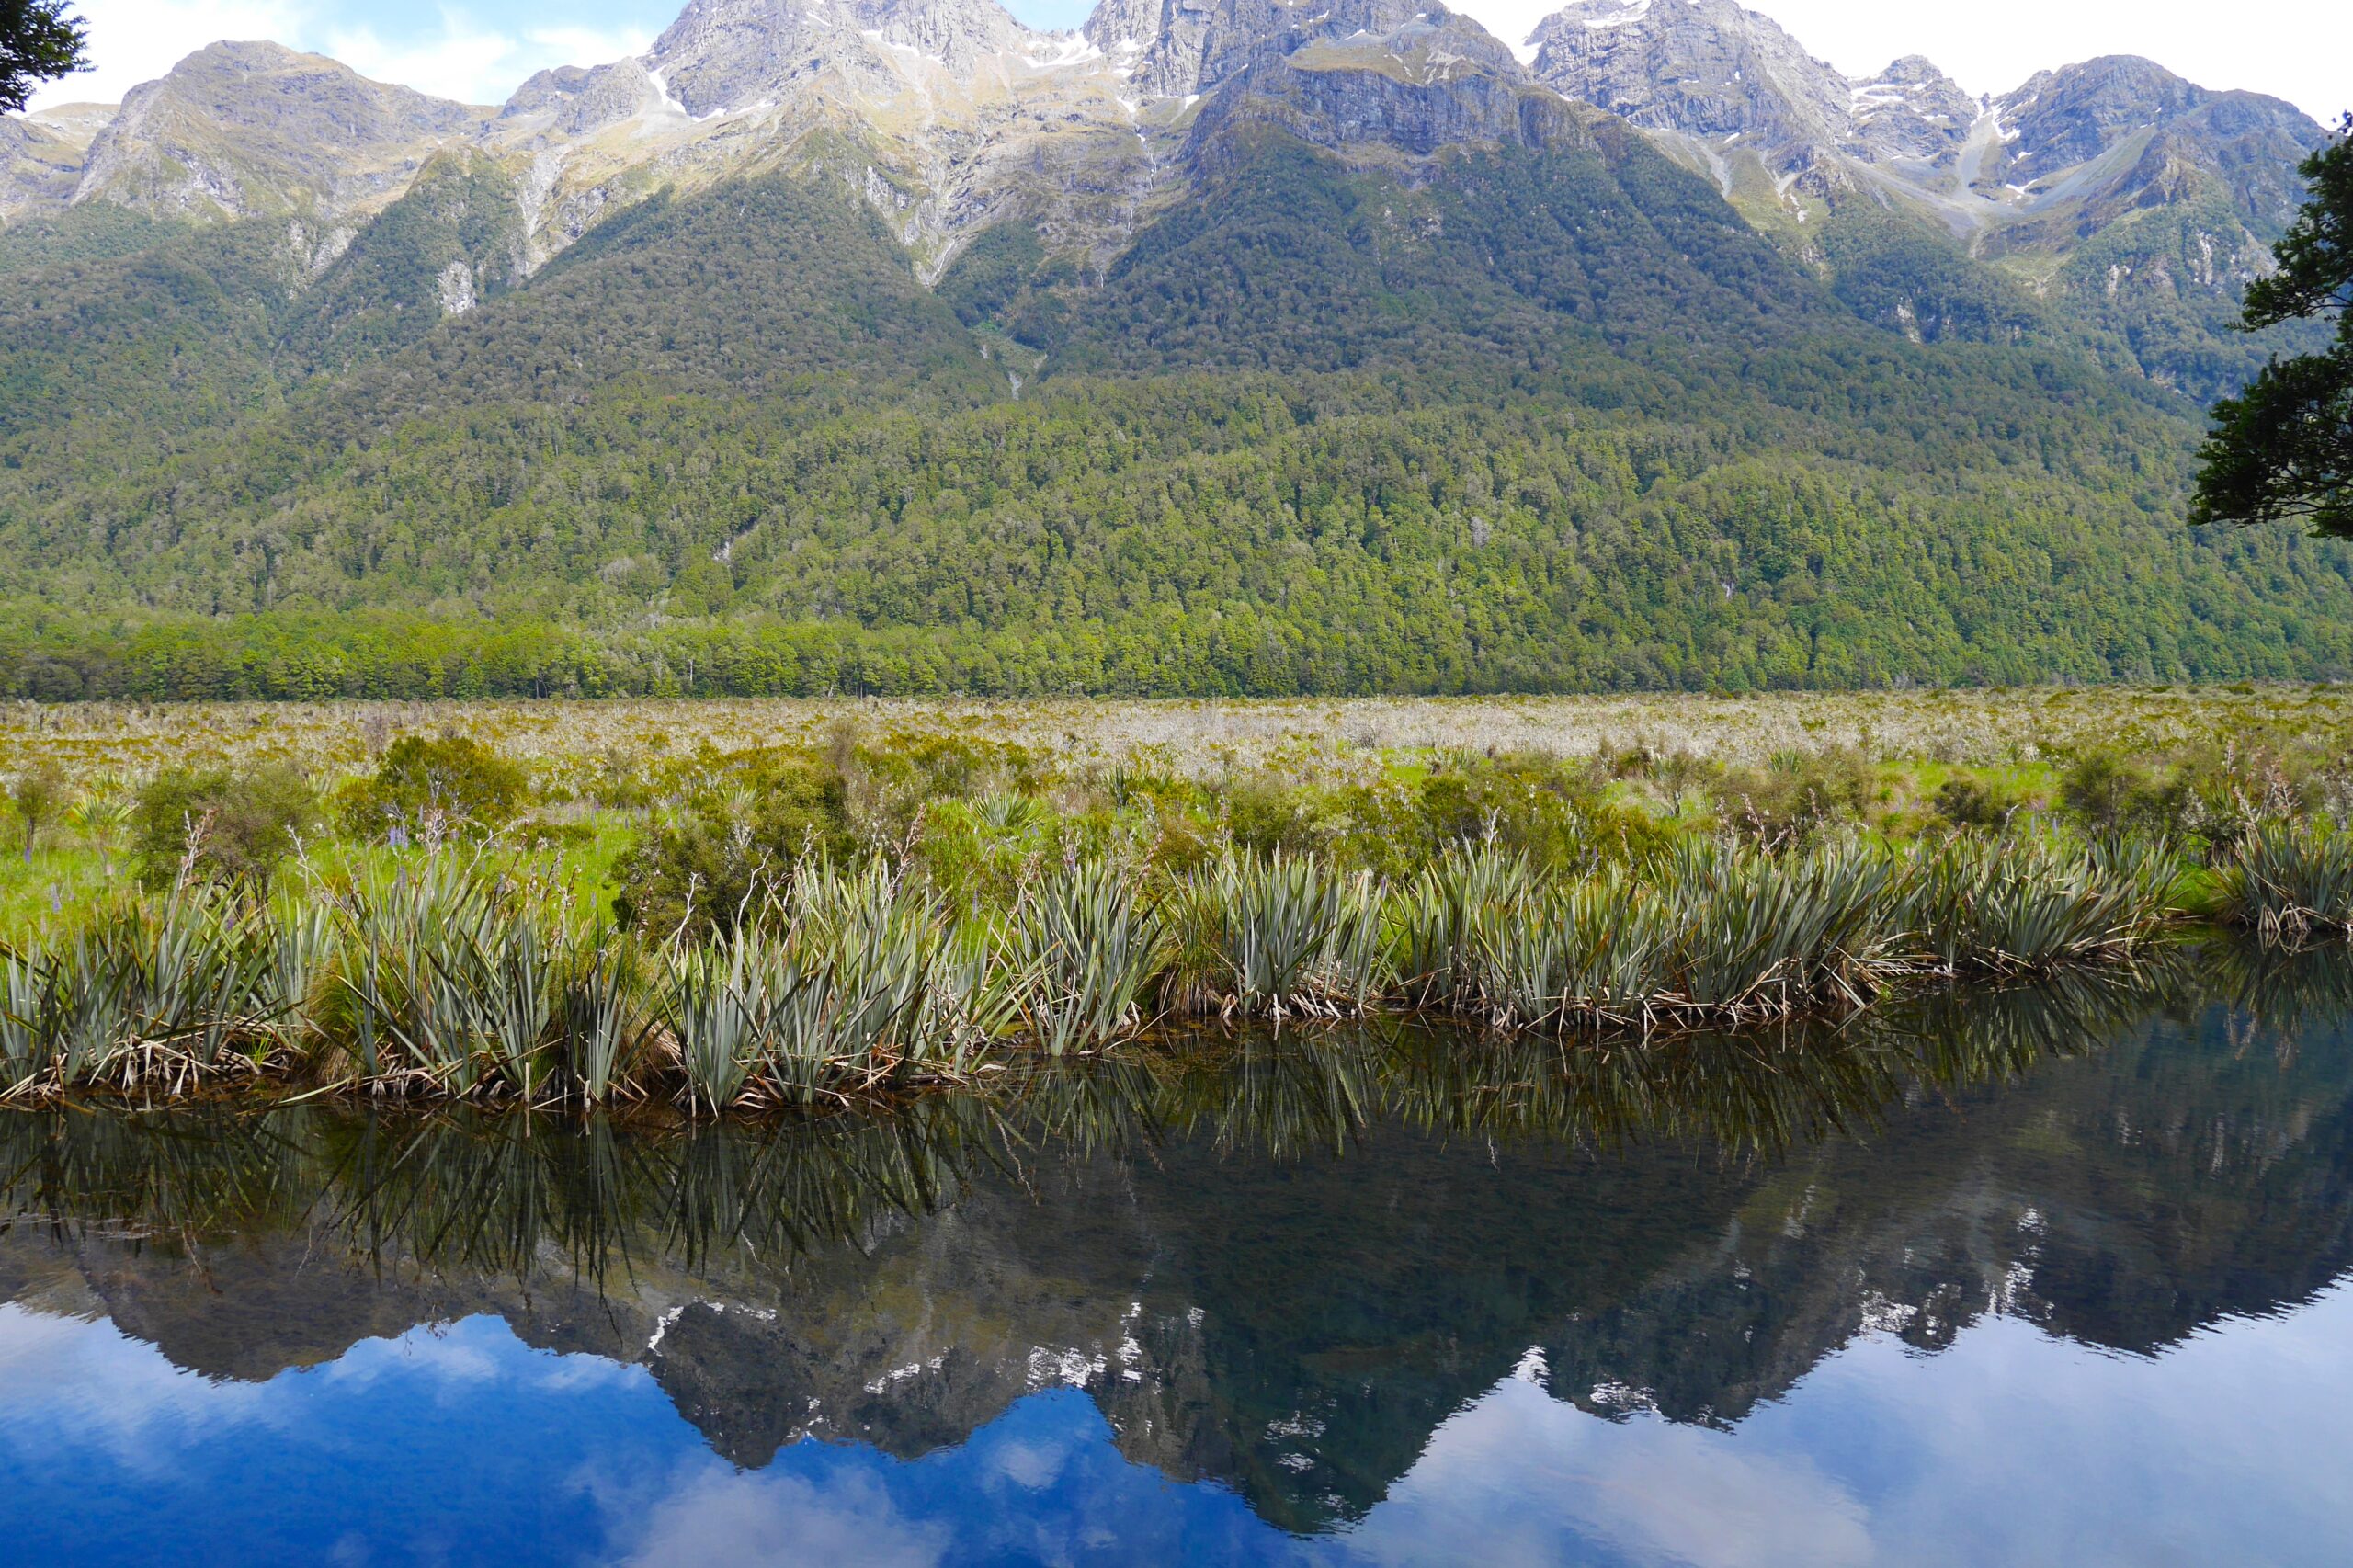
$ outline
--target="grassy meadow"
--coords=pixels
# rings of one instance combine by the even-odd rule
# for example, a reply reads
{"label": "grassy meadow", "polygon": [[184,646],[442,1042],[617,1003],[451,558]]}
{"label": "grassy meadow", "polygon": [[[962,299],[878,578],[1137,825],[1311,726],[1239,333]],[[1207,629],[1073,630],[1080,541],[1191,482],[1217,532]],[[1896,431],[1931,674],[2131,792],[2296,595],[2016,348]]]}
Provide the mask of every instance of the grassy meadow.
{"label": "grassy meadow", "polygon": [[2220,919],[2305,943],[2353,926],[2353,688],[2274,686],[1776,696],[1233,702],[687,701],[10,707],[0,710],[0,759],[10,802],[0,864],[0,1094],[198,1092],[223,1085],[542,1102],[671,1101],[699,1110],[806,1103],[993,1072],[1012,1055],[1099,1051],[1179,1017],[1310,1019],[1396,1009],[1566,1038],[1844,1011],[1895,988],[2129,960],[2177,926]]}

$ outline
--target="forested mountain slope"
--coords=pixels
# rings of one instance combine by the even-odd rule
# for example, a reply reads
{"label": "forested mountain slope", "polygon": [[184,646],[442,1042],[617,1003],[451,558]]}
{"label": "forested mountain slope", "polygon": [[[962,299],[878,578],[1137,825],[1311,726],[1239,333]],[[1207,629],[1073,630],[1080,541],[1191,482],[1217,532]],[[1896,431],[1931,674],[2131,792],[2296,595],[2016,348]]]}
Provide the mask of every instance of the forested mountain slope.
{"label": "forested mountain slope", "polygon": [[[2353,671],[2352,557],[2310,540],[2193,534],[2180,523],[2198,405],[2113,355],[2096,331],[1896,212],[1837,214],[1838,266],[1816,267],[1635,125],[1552,90],[1464,18],[1364,0],[1313,16],[1232,0],[1199,17],[1098,17],[1096,44],[1043,43],[982,2],[870,8],[784,44],[862,51],[780,107],[797,67],[745,56],[747,21],[708,0],[654,51],[699,71],[619,66],[529,86],[502,115],[383,98],[418,119],[379,121],[356,174],[313,168],[310,206],[188,219],[105,196],[20,218],[0,236],[0,682],[26,696],[652,690],[1361,691],[2311,676]],[[611,123],[683,140],[608,186],[576,237],[553,244],[554,155],[612,160]],[[955,110],[983,127],[926,191],[892,159]],[[957,59],[967,91],[920,128],[877,105]],[[1082,108],[1095,86],[1165,77],[1186,91],[1132,102],[1113,137]],[[992,71],[1007,103],[1046,77],[1063,119],[1002,123],[976,107]],[[1914,278],[1941,278],[1950,331],[1919,332]],[[109,191],[155,192],[103,145]],[[273,79],[349,83],[276,63]]]}

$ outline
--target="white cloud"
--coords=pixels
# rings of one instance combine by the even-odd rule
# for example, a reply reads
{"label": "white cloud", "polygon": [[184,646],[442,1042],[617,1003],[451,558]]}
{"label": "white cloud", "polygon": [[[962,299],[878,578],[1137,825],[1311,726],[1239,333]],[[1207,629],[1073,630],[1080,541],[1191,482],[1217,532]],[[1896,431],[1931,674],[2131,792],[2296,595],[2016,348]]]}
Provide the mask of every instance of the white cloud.
{"label": "white cloud", "polygon": [[870,1477],[855,1473],[829,1477],[821,1483],[786,1473],[739,1471],[707,1457],[683,1462],[672,1473],[622,1487],[603,1475],[584,1483],[607,1519],[614,1560],[635,1568],[697,1568],[711,1563],[756,1562],[782,1565],[857,1562],[868,1568],[926,1568],[943,1558],[951,1540],[944,1526],[904,1520],[885,1490]]}
{"label": "white cloud", "polygon": [[1444,1559],[1456,1542],[1478,1539],[1483,1561],[1499,1565],[1562,1562],[1575,1542],[1600,1544],[1629,1562],[1685,1563],[1693,1568],[1756,1568],[1802,1562],[1816,1568],[1856,1568],[1877,1558],[1865,1507],[1802,1454],[1759,1452],[1730,1434],[1641,1416],[1615,1424],[1555,1400],[1530,1383],[1510,1378],[1438,1426],[1420,1460],[1347,1539],[1354,1553],[1377,1565]]}
{"label": "white cloud", "polygon": [[554,65],[604,63],[642,51],[652,42],[650,34],[631,28],[602,29],[561,26],[529,28],[518,33],[485,27],[469,13],[444,7],[438,34],[388,41],[371,27],[329,30],[321,50],[372,78],[411,85],[421,91],[470,103],[499,104],[531,74]]}
{"label": "white cloud", "polygon": [[2342,1392],[2353,1369],[2353,1283],[2342,1283],[2279,1317],[2223,1321],[2149,1358],[2102,1352],[2014,1317],[1988,1316],[1936,1356],[1923,1355],[1889,1335],[1865,1335],[1826,1358],[1781,1398],[1756,1407],[1730,1432],[1673,1424],[1652,1413],[1608,1422],[1509,1378],[1438,1426],[1416,1464],[1345,1539],[1350,1558],[1382,1567],[1457,1556],[1455,1542],[1478,1539],[1482,1562],[1504,1565],[1580,1558],[1701,1568],[1949,1568],[1988,1562],[2144,1563],[2302,1561],[2345,1539],[2349,1507],[2342,1473],[2353,1426]]}
{"label": "white cloud", "polygon": [[96,68],[44,85],[31,99],[35,109],[68,102],[117,102],[133,86],[162,75],[188,54],[215,40],[273,39],[287,42],[299,35],[307,6],[295,0],[103,0],[77,6],[88,23],[88,54]]}
{"label": "white cloud", "polygon": [[642,27],[515,24],[483,19],[503,10],[494,4],[479,8],[440,7],[432,22],[394,37],[371,23],[348,21],[349,12],[327,0],[92,0],[85,6],[94,70],[46,85],[31,100],[35,109],[70,102],[115,102],[138,84],[161,76],[183,57],[218,40],[268,40],[335,58],[365,75],[470,103],[499,103],[531,74],[558,64],[602,64],[645,50],[653,34]]}
{"label": "white cloud", "polygon": [[213,1380],[175,1367],[154,1345],[128,1336],[109,1321],[53,1316],[12,1304],[0,1305],[0,1445],[43,1462],[56,1462],[60,1444],[96,1449],[141,1474],[168,1474],[174,1444],[213,1426],[264,1420],[264,1385]]}

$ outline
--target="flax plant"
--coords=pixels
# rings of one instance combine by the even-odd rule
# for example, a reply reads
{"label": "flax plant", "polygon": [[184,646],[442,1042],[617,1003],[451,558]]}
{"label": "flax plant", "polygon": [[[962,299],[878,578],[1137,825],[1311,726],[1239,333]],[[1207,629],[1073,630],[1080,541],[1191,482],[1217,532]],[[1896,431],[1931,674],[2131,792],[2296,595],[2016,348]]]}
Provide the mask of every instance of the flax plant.
{"label": "flax plant", "polygon": [[1131,875],[1106,860],[1068,863],[1060,873],[1025,890],[1010,919],[1011,960],[1020,975],[1019,1008],[1032,1041],[1051,1057],[1108,1045],[1131,1032],[1141,1022],[1142,998],[1168,959],[1171,945],[1165,920]]}
{"label": "flax plant", "polygon": [[1369,872],[1342,872],[1312,855],[1279,854],[1264,861],[1229,855],[1179,884],[1174,898],[1180,957],[1168,974],[1173,999],[1180,1009],[1281,1018],[1297,1014],[1332,1016],[1368,1006],[1383,988],[1387,965],[1382,938],[1382,900]]}
{"label": "flax plant", "polygon": [[1957,838],[1915,856],[1905,915],[1912,934],[1947,973],[2025,974],[2128,952],[2163,919],[2171,878],[2161,870],[2162,852],[2068,847],[2046,834],[2029,834],[1978,839]]}
{"label": "flax plant", "polygon": [[2294,945],[2319,930],[2353,934],[2353,834],[2317,824],[2268,824],[2248,834],[2222,874],[2223,909],[2231,921],[2253,927],[2268,939]]}

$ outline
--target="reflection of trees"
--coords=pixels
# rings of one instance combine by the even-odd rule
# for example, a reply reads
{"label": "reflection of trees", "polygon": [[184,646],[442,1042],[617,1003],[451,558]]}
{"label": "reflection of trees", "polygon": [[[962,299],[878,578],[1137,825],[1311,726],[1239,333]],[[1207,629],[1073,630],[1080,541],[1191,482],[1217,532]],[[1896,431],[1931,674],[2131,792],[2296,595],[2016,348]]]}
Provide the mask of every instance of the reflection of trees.
{"label": "reflection of trees", "polygon": [[[2353,1258],[2353,986],[2339,954],[2285,956],[2221,944],[2158,954],[2137,970],[1920,998],[1831,1026],[1572,1043],[1430,1030],[1406,1021],[1167,1042],[1071,1068],[1013,1075],[993,1093],[764,1126],[580,1123],[475,1110],[367,1114],[305,1105],[261,1114],[47,1112],[0,1117],[0,1194],[17,1230],[142,1237],[107,1300],[188,1317],[275,1300],[233,1281],[181,1300],[138,1282],[205,1244],[283,1236],[290,1257],[338,1247],[372,1275],[438,1280],[435,1311],[501,1311],[521,1322],[555,1284],[616,1303],[564,1342],[643,1360],[723,1453],[756,1464],[802,1431],[857,1436],[902,1454],[956,1440],[1036,1381],[1039,1354],[1091,1390],[1138,1459],[1236,1485],[1270,1520],[1311,1529],[1377,1501],[1444,1418],[1540,1346],[1555,1392],[1600,1411],[1649,1403],[1678,1419],[1735,1421],[1870,1323],[1933,1348],[1996,1300],[2058,1332],[2132,1352],[2158,1349],[2214,1317],[2301,1301]],[[327,1330],[305,1323],[282,1355],[335,1354]],[[274,1311],[322,1312],[345,1337],[361,1329],[291,1291]]]}
{"label": "reflection of trees", "polygon": [[778,1257],[859,1238],[884,1217],[927,1214],[953,1199],[975,1156],[988,1153],[998,1113],[986,1100],[937,1098],[886,1115],[851,1113],[795,1123],[788,1132],[737,1124],[687,1123],[658,1130],[459,1108],[432,1112],[353,1112],[311,1106],[239,1114],[206,1109],[125,1114],[69,1109],[0,1115],[0,1201],[17,1216],[179,1237],[222,1239],[322,1221],[330,1234],[365,1257],[522,1278],[558,1261],[593,1281],[649,1255],[671,1268],[696,1269],[731,1252]]}

